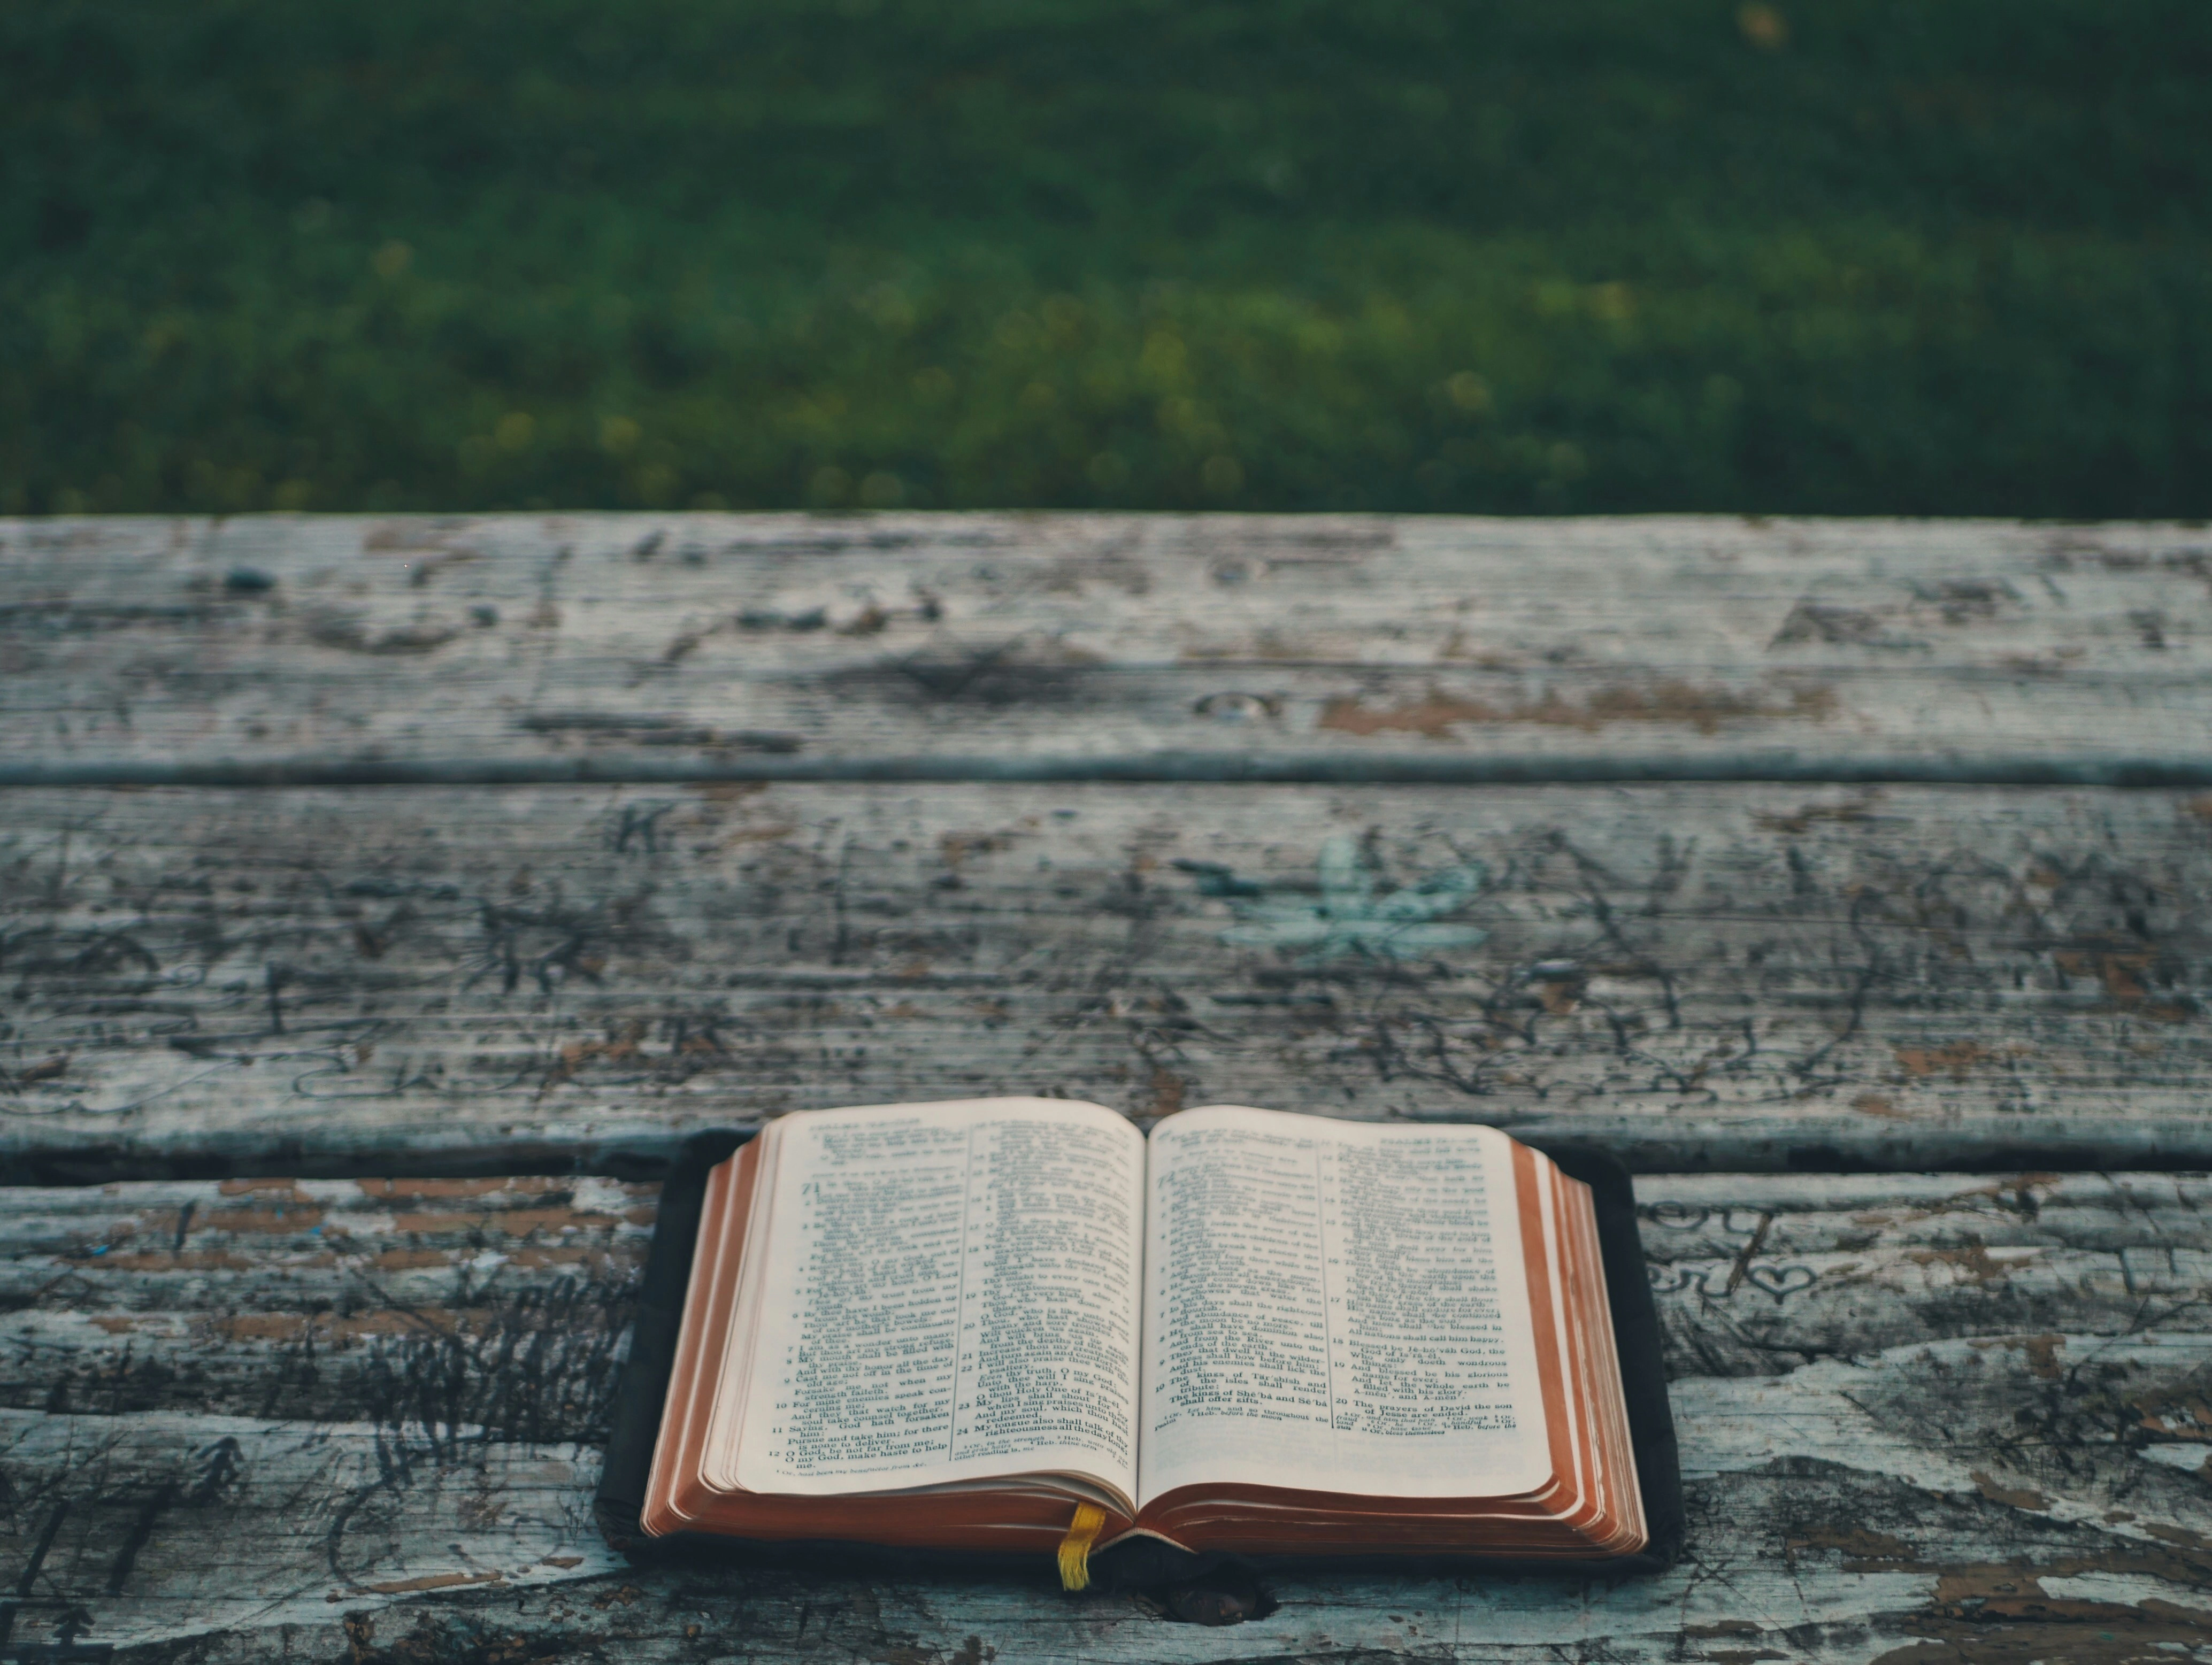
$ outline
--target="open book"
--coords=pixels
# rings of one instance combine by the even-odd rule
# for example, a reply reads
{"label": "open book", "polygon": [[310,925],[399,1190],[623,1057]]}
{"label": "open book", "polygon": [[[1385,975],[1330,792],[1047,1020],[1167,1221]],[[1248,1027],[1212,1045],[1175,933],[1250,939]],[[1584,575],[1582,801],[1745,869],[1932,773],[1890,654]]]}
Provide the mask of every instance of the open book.
{"label": "open book", "polygon": [[794,1113],[710,1173],[663,1416],[639,1519],[644,1532],[1052,1553],[1077,1522],[1101,1547],[1142,1533],[1191,1550],[1307,1553],[1464,1553],[1526,1558],[1603,1558],[1641,1551],[1647,1536],[1589,1190],[1540,1153],[1489,1127],[1375,1126],[1223,1105],[1182,1111],[1145,1135],[1110,1109],[1064,1100],[1006,1098]]}

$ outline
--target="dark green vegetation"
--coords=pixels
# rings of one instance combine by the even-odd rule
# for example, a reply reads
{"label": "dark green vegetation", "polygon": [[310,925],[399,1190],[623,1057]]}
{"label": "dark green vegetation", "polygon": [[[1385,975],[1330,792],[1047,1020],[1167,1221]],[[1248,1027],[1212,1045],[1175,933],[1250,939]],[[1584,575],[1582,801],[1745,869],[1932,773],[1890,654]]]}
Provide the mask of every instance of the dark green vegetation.
{"label": "dark green vegetation", "polygon": [[0,510],[860,504],[2205,514],[2212,506],[2212,7],[2191,0],[4,0],[0,17]]}

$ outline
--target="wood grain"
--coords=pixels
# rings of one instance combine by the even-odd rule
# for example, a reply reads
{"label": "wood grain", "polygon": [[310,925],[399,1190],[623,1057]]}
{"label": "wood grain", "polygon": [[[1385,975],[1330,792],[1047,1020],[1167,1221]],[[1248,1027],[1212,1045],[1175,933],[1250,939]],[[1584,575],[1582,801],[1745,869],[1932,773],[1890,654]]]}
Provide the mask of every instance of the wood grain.
{"label": "wood grain", "polygon": [[[2136,1662],[2212,1652],[2212,1209],[2201,1176],[2063,1170],[2212,1167],[2203,1106],[2211,888],[2212,538],[2196,526],[1029,516],[614,517],[0,523],[0,1179],[133,1182],[0,1192],[0,1657],[403,1662],[752,1659],[980,1665],[991,1659]],[[1653,1170],[1639,1183],[1694,1516],[1691,1559],[1667,1578],[1621,1585],[1337,1571],[1285,1574],[1273,1614],[1225,1632],[1170,1625],[1142,1595],[1069,1602],[1039,1580],[938,1581],[788,1565],[735,1577],[620,1568],[586,1517],[659,1160],[684,1132],[821,1103],[1054,1091],[1153,1116],[1212,1098],[1356,1116],[1463,1118],[1603,1140]],[[1980,1165],[1998,1175],[1791,1171]]]}
{"label": "wood grain", "polygon": [[[0,1337],[59,1316],[75,1322],[70,1380],[138,1382],[131,1410],[0,1408],[0,1565],[12,1648],[121,1647],[144,1659],[520,1660],[1476,1659],[1977,1661],[2170,1658],[2212,1644],[2212,1415],[2204,1407],[2212,1352],[2201,1270],[2212,1243],[2212,1191],[2203,1179],[2153,1175],[2024,1178],[1656,1176],[1639,1184],[1693,1512],[1690,1560],[1666,1577],[1619,1585],[1334,1570],[1278,1577],[1276,1613],[1224,1632],[1168,1624],[1140,1594],[1069,1601],[1040,1580],[872,1577],[799,1565],[729,1576],[623,1569],[595,1540],[586,1514],[612,1347],[593,1345],[545,1399],[540,1299],[569,1277],[598,1279],[610,1335],[641,1256],[650,1194],[610,1184],[565,1190],[542,1182],[134,1185],[0,1195]],[[455,1368],[466,1404],[544,1403],[534,1421],[443,1413],[426,1401],[361,1391],[405,1335],[466,1340]],[[341,1385],[301,1396],[301,1358],[311,1354]]]}
{"label": "wood grain", "polygon": [[155,1413],[412,1427],[420,1438],[604,1443],[614,1358],[650,1231],[654,1188],[592,1179],[501,1178],[477,1180],[241,1181],[15,1190],[0,1197],[0,1407],[124,1418]]}
{"label": "wood grain", "polygon": [[684,1131],[813,1106],[1042,1091],[1096,1099],[1141,1116],[1220,1100],[1354,1116],[1451,1117],[1606,1139],[1644,1169],[2212,1166],[2204,1120],[2212,805],[2187,793],[1973,789],[1190,787],[1169,795],[1108,787],[780,786],[655,792],[623,788],[14,792],[0,847],[0,1158],[18,1176],[584,1170],[647,1174]]}
{"label": "wood grain", "polygon": [[1510,780],[1664,777],[2212,782],[2212,684],[2199,659],[2212,641],[2212,538],[2194,526],[1652,520],[1562,520],[1043,515],[621,516],[0,521],[0,781],[69,783],[888,776]]}

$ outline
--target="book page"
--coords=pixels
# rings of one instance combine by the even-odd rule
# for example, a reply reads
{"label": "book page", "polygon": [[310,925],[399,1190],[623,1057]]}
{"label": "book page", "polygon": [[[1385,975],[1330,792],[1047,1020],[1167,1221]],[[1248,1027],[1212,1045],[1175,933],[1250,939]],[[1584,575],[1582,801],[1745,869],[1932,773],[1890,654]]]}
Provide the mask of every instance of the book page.
{"label": "book page", "polygon": [[1141,1502],[1187,1485],[1259,1485],[1365,1496],[1422,1498],[1511,1495],[1542,1485],[1551,1472],[1508,1138],[1492,1128],[1364,1126],[1234,1106],[1188,1110],[1158,1127],[1150,1140]]}
{"label": "book page", "polygon": [[823,1495],[941,1485],[1024,1473],[1066,1472],[1090,1477],[1126,1498],[1134,1495],[1144,1153],[1142,1136],[1118,1115],[1097,1106],[1041,1099],[997,1099],[807,1113],[779,1122],[752,1372],[732,1454],[708,1460],[717,1483],[761,1492]]}

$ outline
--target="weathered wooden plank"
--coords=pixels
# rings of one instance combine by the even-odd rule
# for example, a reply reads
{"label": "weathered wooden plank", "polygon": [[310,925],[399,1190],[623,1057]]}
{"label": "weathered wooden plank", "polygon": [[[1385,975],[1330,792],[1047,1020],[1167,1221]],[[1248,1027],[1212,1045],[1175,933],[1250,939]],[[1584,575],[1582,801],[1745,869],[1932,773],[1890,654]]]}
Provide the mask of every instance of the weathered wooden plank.
{"label": "weathered wooden plank", "polygon": [[[209,1631],[328,1622],[336,1604],[490,1583],[507,1589],[611,1570],[617,1563],[591,1525],[587,1487],[596,1480],[597,1454],[573,1446],[471,1442],[465,1428],[451,1441],[410,1440],[374,1426],[151,1413],[114,1418],[0,1411],[0,1462],[12,1492],[3,1547],[21,1593],[7,1606],[11,1642],[94,1640],[126,1646]],[[134,1582],[150,1593],[133,1601]]]}
{"label": "weathered wooden plank", "polygon": [[450,1440],[465,1426],[487,1439],[604,1442],[614,1358],[650,1231],[653,1188],[598,1179],[354,1182],[240,1181],[15,1191],[0,1197],[0,1407],[126,1416],[152,1412],[409,1426],[423,1440]]}
{"label": "weathered wooden plank", "polygon": [[2179,793],[1911,788],[1869,793],[1771,787],[1602,789],[937,787],[785,785],[764,788],[13,793],[0,842],[0,1153],[18,1176],[502,1171],[539,1164],[611,1172],[658,1158],[685,1130],[828,1103],[1052,1091],[1146,1114],[1220,1099],[1357,1116],[1455,1116],[1607,1139],[1644,1168],[2212,1165],[2203,1108],[2212,857],[2205,800]]}
{"label": "weathered wooden plank", "polygon": [[[1128,1595],[1071,1603],[1042,1582],[890,1579],[787,1571],[734,1577],[618,1570],[588,1523],[595,1454],[573,1448],[507,1444],[438,1451],[356,1427],[181,1418],[82,1419],[0,1411],[0,1448],[21,1503],[0,1553],[35,1574],[14,1609],[18,1635],[135,1644],[189,1643],[223,1631],[238,1652],[341,1656],[346,1644],[427,1631],[458,1658],[471,1647],[685,1659],[705,1647],[748,1659],[958,1658],[969,1638],[1017,1659],[1553,1658],[1562,1644],[1623,1660],[1740,1657],[1784,1643],[1784,1658],[1867,1659],[1929,1638],[2002,1642],[2022,1657],[2094,1657],[2093,1638],[2148,1647],[2212,1644],[2212,1522],[2198,1476],[2143,1457],[2102,1426],[2140,1401],[2184,1405],[2200,1390],[2212,1348],[2107,1344],[2097,1355],[2105,1382],[2054,1394],[2008,1349],[1929,1349],[1807,1369],[1785,1382],[1702,1381],[1681,1395],[1696,1548],[1674,1574],[1629,1584],[1335,1573],[1281,1577],[1279,1611],[1225,1633],[1173,1626]],[[2022,1413],[2062,1425],[2051,1462],[2011,1461]],[[490,1600],[423,1601],[421,1593],[477,1591]]]}
{"label": "weathered wooden plank", "polygon": [[[0,1411],[0,1564],[11,1572],[11,1644],[137,1646],[149,1658],[969,1660],[1430,1659],[1870,1660],[2175,1657],[2212,1644],[2212,1498],[2199,1473],[2212,1446],[2212,1340],[2191,1260],[2212,1250],[2212,1188],[2202,1178],[2124,1174],[2029,1178],[1657,1176],[1642,1184],[1693,1515],[1690,1560],[1666,1578],[1626,1584],[1307,1571],[1278,1578],[1279,1612],[1227,1632],[1172,1626],[1134,1595],[1070,1601],[1038,1582],[871,1577],[802,1566],[727,1576],[621,1570],[592,1538],[584,1512],[596,1456],[556,1415],[531,1438],[388,1407],[353,1419],[253,1418],[216,1411],[252,1367],[211,1370],[198,1400],[185,1372],[160,1410],[123,1416]],[[463,1311],[479,1292],[470,1231],[509,1245],[574,1246],[556,1214],[597,1215],[588,1250],[635,1266],[641,1194],[608,1186],[552,1202],[541,1181],[503,1183],[473,1195],[307,1182],[283,1192],[173,1185],[0,1195],[0,1291],[17,1318],[61,1303],[82,1316],[182,1312],[200,1350],[286,1367],[273,1334],[220,1323],[223,1291],[191,1257],[232,1255],[231,1287],[253,1310],[301,1318],[392,1255],[446,1255],[387,1306],[375,1281],[353,1284],[356,1322]],[[100,1267],[155,1232],[191,1202],[182,1247],[163,1264]],[[143,1330],[93,1327],[113,1373],[126,1373]],[[527,1324],[499,1314],[455,1321],[485,1336]],[[530,1366],[511,1352],[483,1379],[521,1378]],[[515,1254],[499,1276],[546,1277]]]}
{"label": "weathered wooden plank", "polygon": [[0,780],[635,778],[861,772],[1547,778],[1661,775],[1779,778],[2212,779],[2212,685],[2197,659],[2212,636],[2212,539],[2199,527],[1638,519],[1589,520],[994,515],[611,516],[374,520],[0,521]]}

